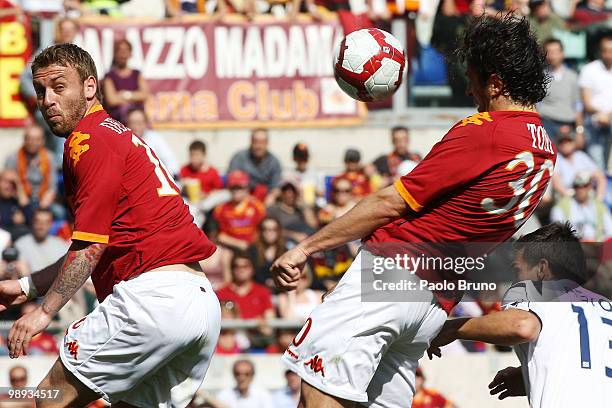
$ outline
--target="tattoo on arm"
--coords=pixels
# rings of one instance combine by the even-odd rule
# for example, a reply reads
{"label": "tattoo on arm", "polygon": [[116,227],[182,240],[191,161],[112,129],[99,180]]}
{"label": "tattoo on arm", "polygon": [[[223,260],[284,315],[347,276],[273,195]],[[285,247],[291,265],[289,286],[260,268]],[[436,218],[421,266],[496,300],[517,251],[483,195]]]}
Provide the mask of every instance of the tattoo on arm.
{"label": "tattoo on arm", "polygon": [[83,247],[71,248],[65,257],[63,263],[57,276],[46,295],[42,305],[43,309],[49,313],[57,313],[70,299],[85,282],[97,265],[107,245],[105,244],[94,243]]}

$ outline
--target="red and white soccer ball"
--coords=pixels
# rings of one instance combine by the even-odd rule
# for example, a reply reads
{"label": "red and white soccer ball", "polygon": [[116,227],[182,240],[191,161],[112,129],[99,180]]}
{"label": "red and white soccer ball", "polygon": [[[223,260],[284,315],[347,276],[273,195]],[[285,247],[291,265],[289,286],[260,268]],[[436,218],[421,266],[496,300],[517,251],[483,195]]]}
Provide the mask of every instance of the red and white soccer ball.
{"label": "red and white soccer ball", "polygon": [[406,60],[402,45],[392,34],[376,28],[358,30],[347,35],[336,49],[334,63],[335,78],[342,90],[354,99],[367,102],[379,100],[386,98],[393,94],[401,84]]}

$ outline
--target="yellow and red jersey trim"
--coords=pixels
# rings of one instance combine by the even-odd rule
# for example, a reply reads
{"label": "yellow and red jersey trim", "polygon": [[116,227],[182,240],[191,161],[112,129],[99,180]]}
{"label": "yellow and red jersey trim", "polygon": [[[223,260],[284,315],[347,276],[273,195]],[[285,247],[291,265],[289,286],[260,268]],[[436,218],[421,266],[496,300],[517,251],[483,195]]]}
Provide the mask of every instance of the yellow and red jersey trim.
{"label": "yellow and red jersey trim", "polygon": [[401,181],[402,180],[397,180],[394,184],[394,186],[398,192],[410,207],[410,208],[416,212],[420,211],[424,207],[416,201],[416,200],[406,188]]}
{"label": "yellow and red jersey trim", "polygon": [[95,104],[91,106],[89,110],[86,112],[85,116],[94,113],[98,111],[103,110],[103,106],[99,103],[95,103]]}
{"label": "yellow and red jersey trim", "polygon": [[74,231],[71,238],[74,240],[78,240],[83,241],[108,244],[109,240],[109,235],[104,235],[98,234],[79,231]]}

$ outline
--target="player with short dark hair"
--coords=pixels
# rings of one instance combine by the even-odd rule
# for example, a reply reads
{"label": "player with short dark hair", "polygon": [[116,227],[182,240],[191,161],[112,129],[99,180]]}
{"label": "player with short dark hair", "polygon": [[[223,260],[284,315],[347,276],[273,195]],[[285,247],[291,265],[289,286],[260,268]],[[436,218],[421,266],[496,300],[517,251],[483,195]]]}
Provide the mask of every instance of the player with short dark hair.
{"label": "player with short dark hair", "polygon": [[10,356],[16,359],[26,350],[33,336],[45,329],[54,317],[91,275],[100,303],[90,314],[75,322],[66,330],[59,358],[38,387],[60,390],[58,399],[39,399],[37,407],[65,407],[84,406],[101,397],[116,407],[186,407],[201,384],[215,348],[220,328],[219,302],[199,263],[213,254],[216,248],[195,224],[171,176],[151,148],[129,129],[108,116],[101,106],[95,63],[87,52],[73,44],[59,44],[43,50],[32,63],[33,81],[39,108],[54,134],[65,138],[63,172],[67,200],[74,217],[72,243],[66,255],[49,267],[20,280],[0,282],[0,310],[38,296],[44,296],[40,304],[13,324],[8,337]]}
{"label": "player with short dark hair", "polygon": [[547,187],[554,167],[556,152],[542,125],[534,104],[545,96],[544,58],[526,20],[509,16],[499,19],[483,16],[473,20],[467,28],[460,54],[464,56],[470,81],[469,90],[480,112],[456,123],[419,165],[392,185],[365,198],[351,210],[299,244],[275,261],[272,270],[276,285],[285,290],[295,289],[308,256],[315,252],[327,250],[360,238],[364,246],[337,286],[314,311],[283,357],[287,366],[303,378],[300,406],[308,408],[353,407],[360,404],[390,408],[411,406],[417,362],[442,326],[455,302],[441,294],[426,292],[420,301],[398,302],[362,302],[361,279],[375,279],[372,265],[366,259],[394,257],[402,244],[436,242],[502,242],[510,238],[533,212]]}
{"label": "player with short dark hair", "polygon": [[586,279],[585,255],[575,231],[569,223],[553,223],[520,238],[515,246],[516,250],[513,265],[517,272],[519,282],[513,285],[504,296],[502,311],[479,317],[450,319],[445,324],[428,351],[430,358],[434,355],[441,356],[441,347],[457,339],[480,341],[513,347],[521,363],[521,367],[509,367],[498,372],[489,387],[492,395],[499,394],[499,399],[514,396],[528,396],[531,408],[547,408],[603,407],[608,405],[612,367],[606,366],[605,352],[612,347],[612,302],[604,297],[580,286]]}

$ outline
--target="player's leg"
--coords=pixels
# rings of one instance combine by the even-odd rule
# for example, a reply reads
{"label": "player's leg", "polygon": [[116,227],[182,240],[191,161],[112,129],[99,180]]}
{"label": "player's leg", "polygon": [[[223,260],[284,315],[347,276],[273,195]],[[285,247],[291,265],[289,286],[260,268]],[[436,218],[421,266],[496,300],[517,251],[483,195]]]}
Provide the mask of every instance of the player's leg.
{"label": "player's leg", "polygon": [[312,407],[323,408],[353,408],[357,407],[357,403],[339,398],[325,393],[310,385],[302,380],[301,385],[300,399],[298,408],[308,408]]}
{"label": "player's leg", "polygon": [[[446,320],[447,315],[436,302],[433,298],[423,320],[414,322],[413,327],[407,327],[406,331],[389,348],[379,363],[378,368],[368,387],[368,401],[365,405],[371,408],[401,408],[411,406],[415,388],[415,377],[418,360],[422,358],[431,341],[437,334]],[[415,309],[423,304],[413,304]]]}
{"label": "player's leg", "polygon": [[36,401],[37,408],[58,408],[78,406],[82,407],[100,398],[98,395],[83,384],[69,371],[65,368],[60,359],[58,358],[47,375],[41,382],[38,387],[39,390],[45,390],[55,392],[57,389],[57,398],[41,398]]}

